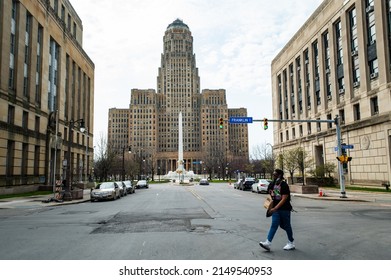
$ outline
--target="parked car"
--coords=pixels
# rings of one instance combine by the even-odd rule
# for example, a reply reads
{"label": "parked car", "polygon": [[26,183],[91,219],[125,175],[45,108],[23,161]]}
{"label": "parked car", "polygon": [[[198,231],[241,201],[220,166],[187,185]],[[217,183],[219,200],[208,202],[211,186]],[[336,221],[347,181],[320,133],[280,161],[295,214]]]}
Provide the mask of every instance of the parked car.
{"label": "parked car", "polygon": [[95,201],[96,200],[114,200],[121,197],[120,193],[120,189],[117,183],[115,182],[101,182],[103,183],[98,183],[95,188],[91,190],[90,197],[91,202]]}
{"label": "parked car", "polygon": [[238,189],[242,181],[242,179],[238,179],[234,184],[234,189]]}
{"label": "parked car", "polygon": [[131,181],[124,181],[126,188],[126,192],[129,194],[135,193],[135,187],[133,186]]}
{"label": "parked car", "polygon": [[136,189],[143,188],[148,188],[149,186],[147,180],[139,180],[136,185]]}
{"label": "parked car", "polygon": [[252,190],[252,186],[255,182],[255,178],[250,177],[246,177],[248,178],[245,178],[243,182],[241,182],[240,186],[239,184],[239,189],[244,191],[248,189]]}
{"label": "parked car", "polygon": [[268,187],[270,183],[269,180],[263,179],[258,179],[252,186],[252,192],[261,193],[267,193]]}
{"label": "parked car", "polygon": [[118,185],[120,189],[120,193],[121,197],[126,196],[127,194],[126,189],[126,185],[121,181],[119,181],[115,183],[119,184]]}
{"label": "parked car", "polygon": [[199,183],[199,185],[209,185],[209,181],[206,179],[201,179]]}

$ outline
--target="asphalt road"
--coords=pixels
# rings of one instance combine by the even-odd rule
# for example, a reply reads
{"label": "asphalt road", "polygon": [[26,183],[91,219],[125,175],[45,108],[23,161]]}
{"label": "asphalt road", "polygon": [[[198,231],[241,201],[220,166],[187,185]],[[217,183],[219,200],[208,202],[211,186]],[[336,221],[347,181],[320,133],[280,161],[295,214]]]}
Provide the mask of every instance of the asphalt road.
{"label": "asphalt road", "polygon": [[273,241],[271,252],[265,252],[257,243],[266,238],[271,220],[265,217],[263,206],[264,195],[236,190],[224,183],[205,186],[181,186],[169,184],[151,185],[149,189],[138,190],[133,194],[115,201],[87,203],[60,206],[10,209],[0,209],[0,259],[5,260],[95,260],[104,259],[129,260],[275,260],[391,260],[391,246],[389,241],[391,230],[391,206],[370,202],[358,202],[315,200],[295,196],[292,202],[296,212],[292,213],[292,222],[297,250],[291,251],[281,250],[287,241],[285,232],[279,229]]}

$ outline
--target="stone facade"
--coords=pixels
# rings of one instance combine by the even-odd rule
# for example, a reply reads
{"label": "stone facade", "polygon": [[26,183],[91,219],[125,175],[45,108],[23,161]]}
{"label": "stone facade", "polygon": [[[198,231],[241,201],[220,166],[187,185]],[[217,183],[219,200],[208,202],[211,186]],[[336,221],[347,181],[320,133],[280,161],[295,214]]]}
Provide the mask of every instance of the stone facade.
{"label": "stone facade", "polygon": [[[64,178],[62,164],[68,153],[69,122],[75,122],[75,127],[71,144],[71,170],[75,180],[91,171],[93,140],[94,64],[82,48],[83,27],[81,20],[68,0],[17,0],[0,1],[0,115],[0,182],[1,192],[12,192],[14,188],[22,191],[24,185],[51,185],[56,181]],[[87,129],[87,133],[81,133],[76,129],[82,118]]]}
{"label": "stone facade", "polygon": [[391,47],[391,1],[371,0],[367,1],[355,0],[346,1],[332,0],[325,0],[320,6],[275,58],[272,66],[273,120],[297,120],[297,122],[277,122],[274,126],[274,150],[276,154],[297,147],[302,147],[313,156],[316,166],[321,166],[328,162],[336,162],[336,127],[327,123],[309,123],[305,120],[333,120],[337,114],[341,120],[342,142],[355,146],[346,152],[353,158],[343,170],[347,184],[367,184],[380,185],[385,181],[390,181],[391,121],[391,85]]}

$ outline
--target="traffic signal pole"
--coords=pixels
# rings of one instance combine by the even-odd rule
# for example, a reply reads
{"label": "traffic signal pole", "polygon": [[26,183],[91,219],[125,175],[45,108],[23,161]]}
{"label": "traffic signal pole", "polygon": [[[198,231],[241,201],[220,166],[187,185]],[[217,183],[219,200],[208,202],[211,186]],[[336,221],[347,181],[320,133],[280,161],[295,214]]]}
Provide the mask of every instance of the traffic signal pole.
{"label": "traffic signal pole", "polygon": [[[337,150],[338,148],[337,154],[339,158],[342,154],[341,135],[340,122],[340,118],[337,114],[336,117],[332,120],[296,120],[280,119],[282,120],[269,119],[265,118],[260,120],[251,120],[254,122],[263,122],[267,124],[268,121],[273,122],[293,122],[291,123],[301,122],[310,123],[308,122],[323,123],[334,123],[336,126],[336,134]],[[339,181],[340,183],[340,192],[341,194],[340,198],[347,198],[345,190],[345,177],[343,173],[343,162],[339,161],[338,162]]]}

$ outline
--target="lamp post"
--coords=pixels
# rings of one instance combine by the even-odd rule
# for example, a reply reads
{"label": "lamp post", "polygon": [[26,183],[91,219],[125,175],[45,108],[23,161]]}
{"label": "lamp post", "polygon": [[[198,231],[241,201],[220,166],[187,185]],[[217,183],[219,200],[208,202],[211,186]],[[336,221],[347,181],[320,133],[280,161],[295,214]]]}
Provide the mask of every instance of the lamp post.
{"label": "lamp post", "polygon": [[272,144],[268,143],[266,143],[266,145],[271,147],[271,151],[272,163],[273,166],[272,166],[274,170],[274,157],[273,148]]}
{"label": "lamp post", "polygon": [[67,162],[66,171],[67,169],[66,176],[66,182],[65,187],[64,200],[72,200],[72,195],[70,191],[71,182],[72,178],[71,173],[71,150],[73,139],[73,129],[77,123],[80,131],[80,132],[84,133],[85,129],[84,119],[80,119],[75,121],[70,119],[69,123],[68,142]]}
{"label": "lamp post", "polygon": [[[126,147],[123,147],[122,154],[122,181],[125,181],[125,151]],[[131,153],[131,147],[128,147],[128,153]]]}
{"label": "lamp post", "polygon": [[88,128],[85,128],[86,142],[85,159],[85,182],[87,187],[88,181],[88,143],[89,145],[88,137],[89,139],[88,134]]}

